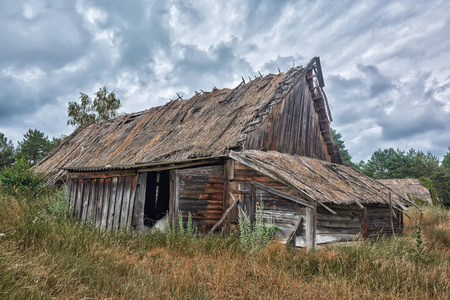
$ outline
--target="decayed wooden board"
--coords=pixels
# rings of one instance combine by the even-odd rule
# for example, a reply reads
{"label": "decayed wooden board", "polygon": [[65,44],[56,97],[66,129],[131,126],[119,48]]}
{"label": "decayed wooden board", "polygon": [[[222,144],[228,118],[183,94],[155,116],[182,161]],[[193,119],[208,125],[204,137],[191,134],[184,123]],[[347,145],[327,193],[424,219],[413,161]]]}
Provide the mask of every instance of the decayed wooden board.
{"label": "decayed wooden board", "polygon": [[111,178],[108,178],[104,180],[104,193],[102,209],[101,228],[103,229],[107,229],[108,213],[109,206],[110,202],[110,196],[111,182]]}
{"label": "decayed wooden board", "polygon": [[101,227],[102,213],[103,204],[104,194],[104,186],[105,182],[104,179],[99,179],[98,184],[98,198],[96,203],[95,212],[95,223],[97,227]]}
{"label": "decayed wooden board", "polygon": [[124,187],[123,192],[122,205],[120,221],[120,229],[125,229],[127,225],[128,215],[129,206],[130,202],[131,190],[132,177],[131,176],[127,176],[124,180]]}
{"label": "decayed wooden board", "polygon": [[89,202],[93,200],[90,199],[90,188],[91,184],[90,180],[86,180],[85,182],[84,180],[84,189],[82,199],[82,211],[81,218],[83,223],[87,222],[86,221],[87,215],[87,211],[89,206]]}
{"label": "decayed wooden board", "polygon": [[112,229],[113,225],[115,208],[116,199],[117,193],[117,189],[118,179],[117,177],[113,177],[111,181],[111,190],[109,200],[108,216],[107,225],[106,229]]}
{"label": "decayed wooden board", "polygon": [[77,181],[72,179],[69,181],[71,182],[70,189],[70,209],[71,210],[74,215],[75,213],[76,201],[77,185]]}
{"label": "decayed wooden board", "polygon": [[146,190],[147,174],[148,173],[140,173],[139,176],[134,204],[132,226],[138,230],[143,230],[144,228],[144,210]]}
{"label": "decayed wooden board", "polygon": [[316,209],[314,208],[307,207],[306,210],[306,223],[305,221],[306,229],[306,248],[309,249],[314,249],[316,246]]}
{"label": "decayed wooden board", "polygon": [[95,207],[98,201],[98,195],[97,197],[98,189],[98,179],[94,179],[92,180],[91,181],[91,188],[90,199],[87,214],[87,221],[92,222],[94,222],[95,214]]}
{"label": "decayed wooden board", "polygon": [[139,180],[140,174],[139,176],[139,172],[138,175],[134,177],[132,182],[131,187],[132,192],[130,197],[128,214],[127,219],[127,226],[126,224],[127,229],[131,229],[133,222],[134,205],[135,203],[137,188],[137,183]]}
{"label": "decayed wooden board", "polygon": [[114,219],[112,227],[115,231],[119,228],[120,218],[121,220],[122,204],[123,199],[124,181],[124,177],[119,177],[118,179],[116,195],[116,199],[114,215]]}
{"label": "decayed wooden board", "polygon": [[77,188],[77,197],[76,202],[75,213],[78,218],[81,218],[82,214],[82,207],[83,209],[82,200],[83,194],[84,188],[83,190],[84,186],[83,181],[78,181]]}

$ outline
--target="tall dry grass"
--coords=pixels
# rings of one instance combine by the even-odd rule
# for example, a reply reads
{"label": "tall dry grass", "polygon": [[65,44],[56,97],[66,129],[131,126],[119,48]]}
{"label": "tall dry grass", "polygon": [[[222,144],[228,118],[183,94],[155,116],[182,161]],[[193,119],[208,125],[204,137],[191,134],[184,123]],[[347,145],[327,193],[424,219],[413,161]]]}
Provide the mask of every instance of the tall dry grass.
{"label": "tall dry grass", "polygon": [[397,237],[353,245],[322,248],[316,251],[293,250],[277,244],[271,244],[260,251],[249,254],[243,251],[237,236],[226,237],[205,235],[194,238],[180,235],[176,237],[161,233],[147,234],[124,232],[104,233],[91,226],[81,225],[64,211],[62,202],[63,196],[59,191],[50,191],[32,198],[11,196],[0,192],[0,233],[5,234],[0,237],[0,299],[78,299],[82,298],[101,299],[296,299],[376,298],[387,299],[424,298],[447,298],[450,293],[450,244],[450,216],[448,211],[429,207],[423,209],[422,228],[426,252],[419,257],[416,251],[416,221],[420,219],[420,213],[415,210],[408,212],[412,219],[405,221],[405,235]]}

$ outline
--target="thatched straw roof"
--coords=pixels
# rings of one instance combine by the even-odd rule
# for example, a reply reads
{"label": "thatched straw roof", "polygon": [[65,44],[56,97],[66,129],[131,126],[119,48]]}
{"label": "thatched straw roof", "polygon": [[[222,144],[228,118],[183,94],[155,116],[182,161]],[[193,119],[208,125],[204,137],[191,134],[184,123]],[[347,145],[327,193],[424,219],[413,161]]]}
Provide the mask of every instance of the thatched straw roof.
{"label": "thatched straw roof", "polygon": [[[389,194],[390,190],[378,182],[350,167],[338,164],[331,163],[321,160],[282,153],[269,151],[265,152],[253,150],[238,152],[231,152],[230,157],[242,163],[259,171],[265,175],[284,183],[296,189],[307,199],[323,203],[330,203],[348,205],[353,205],[358,202],[363,205],[368,204],[380,204],[389,205]],[[396,194],[391,192],[391,196],[394,206],[404,205],[409,202]]]}
{"label": "thatched straw roof", "polygon": [[[210,157],[226,154],[230,148],[239,147],[242,138],[252,121],[266,117],[272,103],[279,103],[290,89],[288,87],[299,81],[299,74],[305,75],[305,68],[297,67],[286,73],[276,75],[270,74],[239,85],[233,89],[215,89],[210,92],[199,93],[187,100],[176,100],[141,112],[123,115],[101,123],[93,123],[77,130],[64,140],[62,144],[35,166],[37,171],[46,173],[50,183],[54,183],[65,175],[63,168],[129,165],[144,163],[176,161],[202,157]],[[330,134],[329,130],[323,130],[322,134],[328,145],[333,144],[329,139]],[[330,148],[329,152],[330,157],[341,156]]]}
{"label": "thatched straw roof", "polygon": [[384,179],[380,180],[377,180],[381,183],[387,186],[401,195],[405,198],[415,201],[417,199],[432,204],[432,198],[429,189],[421,185],[420,181],[417,179]]}

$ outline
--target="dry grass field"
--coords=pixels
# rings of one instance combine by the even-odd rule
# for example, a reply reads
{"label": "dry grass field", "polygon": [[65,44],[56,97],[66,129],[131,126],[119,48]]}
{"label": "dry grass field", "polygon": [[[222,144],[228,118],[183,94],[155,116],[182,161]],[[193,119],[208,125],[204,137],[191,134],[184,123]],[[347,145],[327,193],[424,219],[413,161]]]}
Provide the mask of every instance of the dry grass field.
{"label": "dry grass field", "polygon": [[446,299],[450,293],[450,212],[440,208],[423,207],[422,227],[415,226],[420,217],[420,211],[412,209],[407,213],[412,219],[405,218],[405,234],[397,237],[322,248],[315,251],[295,250],[273,243],[258,252],[247,253],[242,250],[237,236],[201,235],[194,237],[185,235],[160,233],[144,234],[124,232],[104,233],[92,226],[81,225],[66,213],[60,191],[50,190],[37,196],[12,196],[0,190],[0,299],[7,299],[339,299],[410,299]]}

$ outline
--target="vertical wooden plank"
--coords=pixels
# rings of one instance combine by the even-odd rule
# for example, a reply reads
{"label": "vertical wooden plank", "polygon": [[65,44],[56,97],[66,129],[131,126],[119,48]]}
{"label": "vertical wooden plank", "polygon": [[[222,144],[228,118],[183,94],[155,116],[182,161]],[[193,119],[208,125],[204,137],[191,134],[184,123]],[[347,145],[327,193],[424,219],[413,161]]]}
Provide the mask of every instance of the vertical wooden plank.
{"label": "vertical wooden plank", "polygon": [[179,174],[179,170],[171,170],[170,173],[170,186],[169,191],[170,189],[169,204],[169,216],[172,220],[176,220],[177,214],[178,216],[179,206],[179,201],[180,185]]}
{"label": "vertical wooden plank", "polygon": [[389,192],[389,199],[390,211],[389,209],[390,215],[390,221],[391,225],[392,235],[395,236],[395,230],[393,220],[393,208],[392,203],[391,192]]}
{"label": "vertical wooden plank", "polygon": [[306,248],[309,249],[314,249],[316,246],[316,208],[314,208],[306,207]]}
{"label": "vertical wooden plank", "polygon": [[95,179],[91,180],[91,190],[89,199],[89,204],[87,212],[87,216],[86,221],[90,222],[94,222],[95,212],[95,207],[98,200],[97,194],[98,186],[98,179]]}
{"label": "vertical wooden plank", "polygon": [[70,212],[71,206],[71,200],[72,202],[71,195],[71,188],[72,182],[68,174],[66,177],[66,183],[65,188],[66,186],[65,195],[65,200],[67,201],[66,205]]}
{"label": "vertical wooden plank", "polygon": [[136,192],[134,208],[133,213],[133,218],[132,223],[133,227],[140,231],[144,230],[144,210],[146,191],[147,173],[141,173],[140,172],[139,177],[137,184],[137,188]]}
{"label": "vertical wooden plank", "polygon": [[364,207],[363,210],[363,238],[366,239],[368,238],[368,214],[367,207]]}
{"label": "vertical wooden plank", "polygon": [[86,222],[88,206],[89,206],[90,196],[90,180],[85,180],[84,183],[84,188],[82,200],[82,213],[81,218],[83,223],[85,223]]}
{"label": "vertical wooden plank", "polygon": [[101,227],[102,214],[102,210],[104,195],[104,183],[105,185],[104,179],[99,179],[98,184],[98,193],[95,210],[95,221],[96,227]]}
{"label": "vertical wooden plank", "polygon": [[71,187],[70,194],[70,205],[69,203],[70,209],[75,216],[76,197],[77,189],[77,181],[72,179],[69,181],[71,182],[70,189]]}
{"label": "vertical wooden plank", "polygon": [[81,180],[79,180],[77,186],[77,195],[75,211],[75,214],[80,220],[82,215],[82,210],[83,192],[84,182]]}
{"label": "vertical wooden plank", "polygon": [[107,229],[108,214],[108,210],[110,201],[110,194],[111,182],[111,178],[106,178],[104,184],[104,193],[103,202],[102,213],[101,224],[101,228],[105,230]]}
{"label": "vertical wooden plank", "polygon": [[116,230],[119,228],[120,218],[121,218],[122,202],[124,186],[124,177],[122,176],[118,178],[118,181],[116,195],[116,200],[114,216],[113,229]]}
{"label": "vertical wooden plank", "polygon": [[124,180],[124,184],[122,206],[121,211],[120,224],[119,228],[122,229],[126,229],[128,220],[128,213],[130,201],[132,181],[133,177],[131,176],[127,176]]}
{"label": "vertical wooden plank", "polygon": [[130,197],[130,201],[128,213],[127,222],[127,229],[131,229],[133,222],[134,204],[135,206],[137,187],[137,183],[139,179],[140,175],[140,173],[137,174],[137,175],[133,177],[132,185],[131,186],[132,192]]}
{"label": "vertical wooden plank", "polygon": [[115,211],[115,207],[117,191],[118,181],[118,177],[113,177],[111,181],[111,185],[109,201],[108,217],[107,224],[107,229],[112,229],[113,227],[114,215]]}

